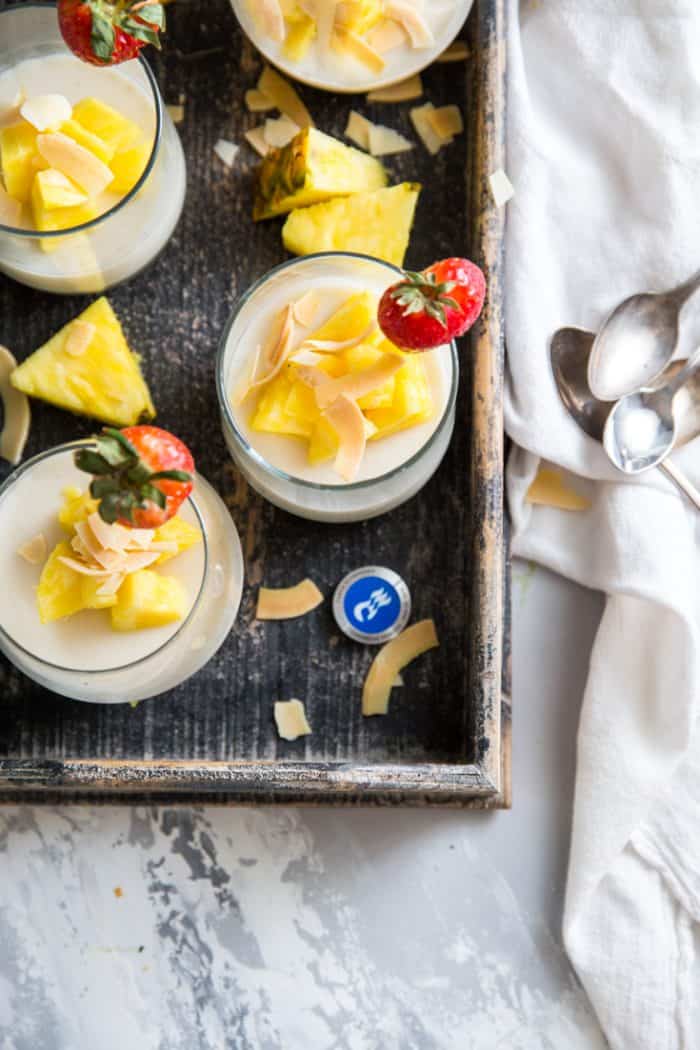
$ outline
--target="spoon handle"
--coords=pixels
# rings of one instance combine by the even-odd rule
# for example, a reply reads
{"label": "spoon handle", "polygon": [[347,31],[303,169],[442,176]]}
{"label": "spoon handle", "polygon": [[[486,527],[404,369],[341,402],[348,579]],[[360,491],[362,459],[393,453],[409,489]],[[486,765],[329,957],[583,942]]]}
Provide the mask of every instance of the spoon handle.
{"label": "spoon handle", "polygon": [[692,276],[676,288],[672,295],[679,308],[687,301],[700,285],[700,270],[695,272]]}
{"label": "spoon handle", "polygon": [[663,471],[700,511],[700,493],[681,470],[668,458],[659,464],[659,469]]}
{"label": "spoon handle", "polygon": [[665,384],[665,389],[672,398],[687,381],[700,367],[700,347],[687,361],[685,365]]}

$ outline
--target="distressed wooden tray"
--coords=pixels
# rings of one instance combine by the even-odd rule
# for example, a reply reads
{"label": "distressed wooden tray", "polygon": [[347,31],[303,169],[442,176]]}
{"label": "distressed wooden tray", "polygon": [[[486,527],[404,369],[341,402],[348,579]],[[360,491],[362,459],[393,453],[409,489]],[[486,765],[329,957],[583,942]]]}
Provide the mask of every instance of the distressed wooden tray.
{"label": "distressed wooden tray", "polygon": [[[468,63],[435,65],[424,73],[425,95],[436,104],[466,103],[467,134],[433,159],[420,147],[388,163],[393,176],[425,183],[407,264],[416,269],[434,258],[469,252],[485,269],[490,293],[481,322],[462,351],[462,374],[455,439],[438,473],[415,499],[385,517],[349,526],[313,525],[274,509],[247,487],[226,454],[218,423],[213,371],[217,344],[236,295],[283,257],[278,222],[253,225],[250,216],[252,156],[243,148],[232,173],[222,166],[211,150],[219,136],[238,142],[255,120],[242,109],[243,90],[254,85],[261,64],[239,31],[226,0],[178,0],[169,10],[170,27],[164,53],[151,55],[166,103],[184,100],[186,117],[180,128],[188,160],[189,188],[183,220],[164,253],[147,272],[109,294],[133,345],[142,354],[162,425],[177,430],[193,449],[199,467],[225,497],[242,536],[248,580],[238,623],[222,649],[204,670],[170,694],[137,705],[98,706],[61,699],[29,681],[0,657],[0,801],[130,800],[509,805],[510,759],[508,549],[503,500],[503,328],[502,305],[504,213],[492,204],[486,177],[504,164],[505,82],[505,0],[476,0],[464,31],[474,55]],[[387,564],[402,573],[412,589],[415,617],[435,616],[442,645],[410,667],[385,719],[360,717],[361,685],[373,652],[348,641],[334,627],[329,604],[298,622],[263,624],[253,621],[256,585],[282,586],[310,574],[329,596],[343,573],[365,563]],[[22,358],[86,305],[84,301],[34,293],[0,276],[0,340]],[[408,116],[409,105],[370,108],[362,99],[301,90],[320,128],[339,135],[353,106],[415,138]],[[91,432],[90,423],[36,403],[28,453]],[[278,740],[271,715],[274,699],[304,697],[314,732],[292,744]]]}

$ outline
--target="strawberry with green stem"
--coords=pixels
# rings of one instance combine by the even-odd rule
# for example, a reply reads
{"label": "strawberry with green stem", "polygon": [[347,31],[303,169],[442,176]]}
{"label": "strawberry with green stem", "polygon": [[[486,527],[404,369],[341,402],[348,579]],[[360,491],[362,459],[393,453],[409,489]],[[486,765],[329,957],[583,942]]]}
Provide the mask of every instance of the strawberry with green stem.
{"label": "strawberry with green stem", "polygon": [[150,0],[58,0],[58,14],[59,28],[66,43],[76,56],[86,62],[96,65],[113,65],[135,58],[143,47],[149,43],[160,49],[160,35],[165,29],[165,14],[162,4]]}
{"label": "strawberry with green stem", "polygon": [[76,467],[94,476],[90,486],[90,495],[99,501],[98,511],[104,521],[142,528],[157,528],[175,515],[192,490],[194,479],[194,460],[187,446],[171,433],[155,426],[141,425],[119,430],[107,427],[89,444],[75,453]]}

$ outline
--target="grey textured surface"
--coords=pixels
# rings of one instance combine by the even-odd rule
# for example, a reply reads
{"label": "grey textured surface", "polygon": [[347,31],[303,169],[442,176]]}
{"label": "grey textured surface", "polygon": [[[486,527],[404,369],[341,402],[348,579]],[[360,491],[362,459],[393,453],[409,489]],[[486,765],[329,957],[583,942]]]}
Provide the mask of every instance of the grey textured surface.
{"label": "grey textured surface", "polygon": [[[186,119],[180,129],[188,162],[189,182],[184,217],[171,243],[148,272],[109,294],[134,348],[141,354],[163,426],[175,428],[191,446],[200,468],[226,498],[242,537],[247,563],[247,585],[239,621],[228,641],[204,672],[166,697],[130,706],[99,708],[57,699],[2,663],[0,678],[5,701],[0,712],[0,757],[233,758],[456,760],[471,758],[464,713],[469,703],[464,641],[469,632],[468,592],[470,579],[468,462],[469,454],[469,357],[465,354],[455,439],[439,473],[411,503],[378,520],[351,526],[316,526],[273,509],[248,489],[227,458],[218,424],[213,378],[216,345],[236,295],[282,257],[278,221],[255,225],[250,221],[252,152],[244,145],[231,172],[212,154],[219,136],[238,142],[257,119],[242,109],[243,90],[254,85],[261,66],[251,47],[242,39],[225,0],[209,4],[179,3],[171,8],[168,44],[162,56],[151,55],[166,103],[184,99]],[[271,625],[252,622],[256,585],[284,585],[309,573],[327,595],[345,571],[373,560],[396,568],[412,585],[415,616],[435,616],[443,646],[410,669],[387,719],[361,720],[358,695],[371,654],[347,641],[335,629],[328,605],[301,621]],[[465,137],[433,159],[421,148],[387,163],[394,179],[417,179],[425,183],[407,264],[417,267],[435,258],[468,250],[465,168]],[[84,306],[86,300],[54,298],[27,290],[0,276],[1,338],[21,359]],[[303,93],[321,128],[340,135],[350,108],[357,107],[414,138],[406,105],[386,108],[303,89]],[[37,403],[28,452],[91,432],[90,423]],[[272,701],[291,695],[305,697],[315,734],[293,745],[278,741],[271,716]],[[469,64],[434,66],[424,74],[426,97],[436,103],[461,102],[469,95]]]}

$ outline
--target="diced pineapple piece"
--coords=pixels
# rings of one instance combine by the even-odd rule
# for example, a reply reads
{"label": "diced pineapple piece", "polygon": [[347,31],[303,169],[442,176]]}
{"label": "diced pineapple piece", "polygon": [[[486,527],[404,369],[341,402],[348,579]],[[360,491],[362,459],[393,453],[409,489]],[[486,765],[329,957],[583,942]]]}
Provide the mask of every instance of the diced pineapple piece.
{"label": "diced pineapple piece", "polygon": [[308,460],[311,465],[316,465],[326,461],[336,456],[339,446],[338,436],[335,430],[325,417],[321,416],[314,427],[310,438],[308,450]]}
{"label": "diced pineapple piece", "polygon": [[67,354],[65,347],[71,324],[65,326],[12,373],[11,384],[31,396],[37,397],[70,411],[95,418],[118,427],[134,424],[142,418],[154,418],[155,412],[148,388],[141,374],[137,357],[129,348],[119,323],[107,299],[103,296],[90,305],[80,316],[81,320],[93,324],[96,330],[85,352],[78,357]]}
{"label": "diced pineapple piece", "polygon": [[[97,208],[86,198],[84,203],[70,206],[46,208],[42,202],[42,198],[44,191],[40,178],[43,173],[37,172],[33,184],[31,194],[31,205],[33,221],[37,231],[44,232],[63,230],[71,230],[93,220],[98,214]],[[57,248],[59,239],[51,239],[47,238],[41,240],[41,247],[46,252],[51,252]]]}
{"label": "diced pineapple piece", "polygon": [[117,604],[118,592],[113,594],[105,595],[100,595],[98,592],[105,582],[104,577],[96,577],[84,575],[80,576],[81,588],[81,597],[84,609],[98,610],[109,608]]}
{"label": "diced pineapple piece", "polygon": [[368,410],[365,415],[377,427],[377,431],[371,436],[370,441],[386,437],[399,431],[431,419],[433,414],[434,408],[424,366],[418,355],[408,355],[404,365],[395,375],[395,394],[391,407]]}
{"label": "diced pineapple piece", "polygon": [[314,128],[303,128],[288,145],[280,149],[271,149],[260,165],[257,176],[253,214],[254,220],[262,220],[335,197],[373,190],[386,186],[387,176],[383,165],[375,158],[348,146]]}
{"label": "diced pineapple piece", "polygon": [[178,579],[161,575],[151,570],[145,569],[128,575],[117,592],[117,601],[111,610],[111,622],[113,630],[121,632],[154,628],[165,626],[183,618],[187,610],[187,594],[182,584]]}
{"label": "diced pineapple piece", "polygon": [[85,127],[75,119],[72,118],[62,124],[59,130],[64,134],[92,153],[105,164],[109,166],[117,147],[104,141]]}
{"label": "diced pineapple piece", "polygon": [[251,423],[252,428],[257,431],[303,437],[309,437],[312,428],[310,424],[289,414],[286,407],[288,398],[292,388],[292,383],[288,375],[284,372],[279,375],[264,388],[259,400],[256,411]]}
{"label": "diced pineapple piece", "polygon": [[326,342],[340,342],[356,338],[366,332],[372,322],[376,321],[377,311],[377,297],[369,292],[361,292],[348,297],[331,317],[307,338]]}
{"label": "diced pineapple piece", "polygon": [[32,199],[33,207],[37,207],[41,212],[57,209],[71,208],[84,204],[88,199],[86,193],[82,190],[66,176],[55,169],[50,168],[36,172],[32,192]]}
{"label": "diced pineapple piece", "polygon": [[6,191],[12,197],[24,203],[29,200],[35,175],[37,170],[34,164],[35,159],[43,165],[36,146],[37,131],[26,122],[8,126],[0,130],[0,166]]}
{"label": "diced pineapple piece", "polygon": [[320,414],[313,389],[302,381],[296,381],[292,385],[285,403],[285,410],[306,432],[304,436],[310,436],[312,428]]}
{"label": "diced pineapple piece", "polygon": [[162,552],[156,564],[161,564],[196,545],[202,541],[202,534],[198,528],[178,516],[175,516],[156,529],[154,536],[154,542],[173,542],[177,544],[177,552]]}
{"label": "diced pineapple piece", "polygon": [[363,35],[376,25],[383,16],[383,5],[382,0],[342,0],[337,4],[335,18],[336,24],[359,35]]}
{"label": "diced pineapple piece", "polygon": [[138,125],[125,117],[114,108],[93,97],[87,97],[78,102],[73,110],[72,119],[80,124],[92,134],[100,139],[115,152],[130,145],[141,136],[141,131]]}
{"label": "diced pineapple piece", "polygon": [[114,179],[108,188],[113,192],[125,194],[130,192],[142,176],[150,158],[152,146],[143,138],[142,140],[126,149],[117,152],[111,162],[110,167],[114,174]]}
{"label": "diced pineapple piece", "polygon": [[86,520],[96,510],[99,502],[91,497],[89,491],[84,491],[72,486],[63,490],[63,502],[58,513],[58,520],[61,526],[68,532],[72,534],[75,525]]}
{"label": "diced pineapple piece", "polygon": [[284,246],[290,252],[301,255],[324,251],[352,251],[377,257],[398,266],[402,265],[408,245],[420,188],[416,183],[403,183],[396,186],[356,194],[307,207],[295,208],[285,222],[282,233]]}
{"label": "diced pineapple piece", "polygon": [[291,61],[301,61],[307,53],[312,42],[316,36],[317,28],[316,21],[300,7],[295,4],[290,13],[285,15],[285,21],[287,25],[287,33],[283,47],[283,53]]}
{"label": "diced pineapple piece", "polygon": [[84,606],[81,575],[59,560],[60,557],[70,557],[73,553],[68,542],[62,541],[53,550],[44,566],[41,574],[37,592],[37,601],[40,619],[43,624],[66,618],[82,610]]}

